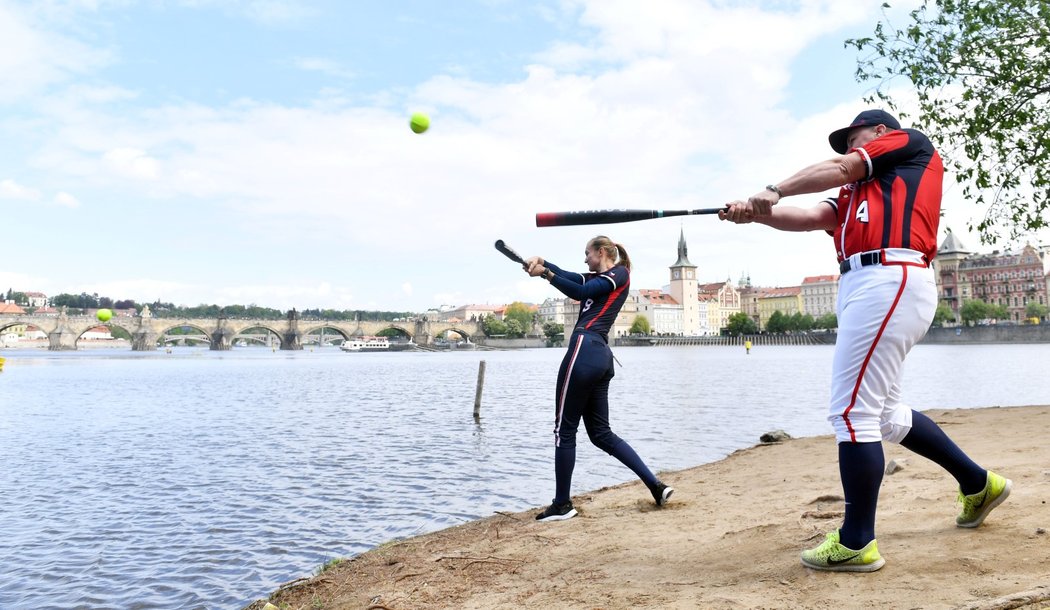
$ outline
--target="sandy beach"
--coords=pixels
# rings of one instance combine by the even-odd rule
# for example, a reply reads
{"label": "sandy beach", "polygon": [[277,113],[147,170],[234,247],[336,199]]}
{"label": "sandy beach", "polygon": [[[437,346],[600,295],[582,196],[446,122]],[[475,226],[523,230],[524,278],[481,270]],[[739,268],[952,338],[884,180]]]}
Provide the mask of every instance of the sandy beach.
{"label": "sandy beach", "polygon": [[[1013,480],[1013,493],[977,530],[957,528],[953,520],[958,511],[956,482],[936,465],[895,445],[886,445],[886,460],[902,462],[902,469],[883,478],[876,535],[886,566],[871,574],[827,573],[803,568],[797,555],[840,524],[843,507],[834,440],[830,435],[757,446],[737,452],[720,461],[660,476],[677,490],[667,507],[656,508],[647,490],[637,481],[574,496],[579,517],[562,522],[536,523],[535,512],[502,513],[460,526],[387,544],[328,569],[318,576],[286,584],[268,600],[281,609],[601,608],[1050,608],[1050,452],[1045,439],[1050,426],[1050,406],[925,411],[977,462]],[[248,608],[263,608],[263,599]]]}

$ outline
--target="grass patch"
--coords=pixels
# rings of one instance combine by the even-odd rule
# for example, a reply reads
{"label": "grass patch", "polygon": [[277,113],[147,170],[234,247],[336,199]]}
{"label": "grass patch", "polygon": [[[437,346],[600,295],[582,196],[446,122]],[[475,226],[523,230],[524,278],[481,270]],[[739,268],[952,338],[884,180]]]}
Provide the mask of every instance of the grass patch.
{"label": "grass patch", "polygon": [[313,576],[318,576],[324,573],[330,569],[342,563],[346,559],[340,558],[334,558],[327,561],[317,568]]}

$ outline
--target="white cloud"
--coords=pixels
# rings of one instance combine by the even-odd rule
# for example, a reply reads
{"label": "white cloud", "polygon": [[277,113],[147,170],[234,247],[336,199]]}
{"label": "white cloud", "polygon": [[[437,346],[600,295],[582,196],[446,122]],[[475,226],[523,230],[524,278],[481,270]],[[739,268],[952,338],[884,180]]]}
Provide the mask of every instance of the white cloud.
{"label": "white cloud", "polygon": [[[97,188],[143,190],[139,196],[209,200],[253,218],[271,216],[303,233],[334,225],[364,228],[345,232],[347,256],[373,257],[417,271],[411,259],[430,248],[434,238],[448,255],[463,261],[487,261],[495,237],[507,237],[563,260],[597,230],[630,236],[632,245],[650,242],[652,227],[594,227],[566,242],[560,229],[534,230],[532,217],[537,211],[610,207],[698,207],[749,194],[803,157],[796,138],[782,169],[755,166],[755,153],[739,144],[763,142],[762,163],[777,158],[769,149],[789,140],[780,130],[785,118],[765,99],[784,79],[764,79],[764,72],[786,67],[791,55],[780,48],[750,55],[724,49],[656,48],[650,38],[682,36],[673,15],[644,13],[645,29],[662,34],[631,34],[622,17],[592,6],[595,22],[613,20],[606,45],[620,45],[626,64],[590,75],[566,74],[544,65],[529,65],[525,79],[500,86],[440,75],[420,85],[402,109],[354,106],[334,100],[317,107],[289,107],[246,101],[218,109],[184,104],[117,116],[95,108],[55,109],[64,141],[56,141],[37,162],[55,173],[74,171]],[[431,131],[419,137],[407,129],[408,109],[429,110],[433,120]],[[662,258],[642,262],[641,286],[665,282]],[[506,286],[507,295],[526,290],[537,299],[545,294],[539,282]],[[716,53],[718,61],[693,62],[699,52]],[[422,239],[390,240],[390,233],[398,230]],[[126,182],[126,177],[150,178],[149,187]],[[718,158],[716,167],[694,162],[703,157]],[[793,23],[785,17],[778,26],[789,32]],[[805,133],[805,140],[820,145],[820,138]],[[712,222],[703,223],[704,233],[717,229]],[[800,48],[804,42],[800,36],[790,45]],[[499,268],[509,282],[512,271]]]}
{"label": "white cloud", "polygon": [[0,180],[0,198],[29,201],[39,200],[41,196],[40,192],[35,189],[21,185],[10,179]]}
{"label": "white cloud", "polygon": [[[376,91],[349,100],[327,93],[311,104],[294,106],[249,99],[211,106],[176,101],[151,107],[95,103],[132,100],[135,93],[117,86],[81,87],[40,103],[38,121],[51,127],[31,154],[33,167],[61,183],[90,189],[93,207],[151,200],[181,207],[197,204],[230,224],[227,235],[241,237],[237,260],[265,259],[278,243],[287,248],[317,246],[302,236],[338,240],[339,248],[325,262],[280,273],[317,273],[308,277],[274,275],[275,282],[217,288],[186,282],[156,289],[164,294],[120,294],[190,304],[204,302],[363,308],[374,302],[390,310],[462,302],[540,301],[556,294],[546,282],[530,280],[491,249],[495,238],[505,238],[525,255],[542,254],[569,268],[581,268],[583,242],[601,231],[626,244],[636,265],[635,288],[664,286],[682,227],[705,282],[750,273],[757,284],[797,284],[803,276],[836,271],[831,241],[823,235],[787,235],[762,227],[736,227],[709,217],[592,227],[536,229],[535,212],[595,208],[709,208],[751,194],[807,164],[830,156],[825,134],[849,120],[861,108],[858,100],[793,117],[782,105],[793,61],[814,39],[872,20],[878,5],[804,1],[791,10],[763,13],[752,5],[667,0],[656,5],[620,1],[566,2],[564,13],[582,21],[571,25],[578,36],[535,56],[522,77],[489,84],[461,76],[436,75],[410,90]],[[274,16],[295,8],[293,3],[238,3],[230,10]],[[411,110],[429,111],[433,127],[424,135],[413,135],[406,124]],[[296,62],[301,69],[338,73],[344,68],[333,60],[304,56]],[[320,283],[336,269],[348,277]],[[47,64],[46,53],[26,65]]]}
{"label": "white cloud", "polygon": [[178,4],[188,8],[201,9],[215,8],[231,14],[240,15],[262,24],[270,26],[280,26],[295,22],[317,13],[304,3],[292,0],[179,0]]}
{"label": "white cloud", "polygon": [[0,270],[0,294],[6,296],[7,289],[12,289],[17,292],[40,291],[47,282],[45,278],[17,272],[11,272]]}
{"label": "white cloud", "polygon": [[[217,287],[201,283],[177,282],[146,279],[123,279],[91,281],[77,285],[70,292],[84,292],[119,299],[133,299],[140,303],[147,303],[159,300],[177,305],[193,306],[203,304],[230,305],[234,304],[247,305],[252,304],[284,310],[307,307],[330,307],[338,309],[354,309],[362,306],[350,291],[344,288],[333,288],[331,284],[235,284]],[[98,273],[103,273],[105,269],[99,268]]]}
{"label": "white cloud", "polygon": [[356,76],[353,71],[346,69],[334,60],[314,57],[302,57],[294,60],[295,67],[305,71],[318,72],[343,79],[351,79]]}
{"label": "white cloud", "polygon": [[133,148],[115,148],[104,153],[103,158],[107,165],[118,174],[128,177],[150,179],[156,179],[160,173],[159,162],[143,151]]}
{"label": "white cloud", "polygon": [[[140,303],[146,303],[153,302],[158,299],[165,302],[172,302],[176,304],[195,305],[200,304],[201,300],[197,296],[205,286],[184,283],[151,279],[136,278],[117,280],[92,281],[89,274],[87,281],[71,288],[68,292],[77,293],[97,294],[119,300],[132,299]],[[101,265],[96,267],[95,272],[100,275],[106,272],[107,266]]]}
{"label": "white cloud", "polygon": [[120,87],[114,86],[73,85],[67,88],[62,92],[62,96],[68,99],[77,100],[86,104],[109,104],[132,100],[138,98],[138,93],[134,91]]}
{"label": "white cloud", "polygon": [[[742,62],[752,63],[747,70],[774,73],[773,68],[786,62],[816,37],[854,23],[861,23],[872,14],[876,4],[845,4],[824,0],[798,3],[795,10],[768,10],[755,3],[698,2],[690,0],[657,0],[642,7],[632,0],[570,0],[567,4],[572,12],[579,11],[579,23],[595,33],[585,42],[561,42],[538,56],[555,66],[573,68],[593,62],[624,64],[642,62],[658,57],[669,58],[675,61],[683,79],[712,70],[717,62],[725,62],[726,67],[739,67]],[[786,77],[788,72],[777,72],[777,79]]]}
{"label": "white cloud", "polygon": [[[22,5],[0,1],[0,38],[3,42],[3,51],[0,55],[0,102],[9,102],[37,94],[54,84],[62,82],[79,73],[85,73],[106,64],[110,59],[108,52],[88,46],[53,29],[45,29],[38,24],[33,5]],[[36,10],[47,12],[47,7],[37,6]]]}
{"label": "white cloud", "polygon": [[81,203],[76,197],[66,192],[59,192],[53,197],[53,202],[58,205],[63,207],[72,208],[80,207]]}
{"label": "white cloud", "polygon": [[312,15],[316,12],[301,2],[289,0],[246,0],[239,3],[242,11],[251,19],[269,25],[282,25],[292,21],[297,21]]}
{"label": "white cloud", "polygon": [[323,284],[244,284],[219,287],[204,287],[191,292],[199,297],[197,302],[222,305],[239,304],[253,304],[285,310],[307,306],[316,308],[320,302],[325,307],[339,309],[354,309],[360,307],[360,303],[351,290],[345,287],[334,288],[330,285]]}

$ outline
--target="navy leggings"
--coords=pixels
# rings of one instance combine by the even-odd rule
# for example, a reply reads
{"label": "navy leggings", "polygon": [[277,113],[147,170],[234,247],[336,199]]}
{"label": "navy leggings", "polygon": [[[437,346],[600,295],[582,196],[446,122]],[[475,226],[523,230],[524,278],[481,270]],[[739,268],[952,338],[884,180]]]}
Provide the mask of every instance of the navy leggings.
{"label": "navy leggings", "polygon": [[608,387],[614,374],[612,353],[604,339],[598,334],[586,331],[575,331],[570,339],[568,350],[560,366],[556,389],[555,452],[556,489],[555,503],[569,502],[571,480],[575,459],[576,435],[581,418],[591,442],[600,449],[615,457],[634,472],[651,488],[658,482],[656,478],[628,444],[612,432],[609,421]]}
{"label": "navy leggings", "polygon": [[612,352],[602,338],[595,333],[579,331],[571,335],[569,348],[560,366],[556,389],[555,447],[574,447],[576,443],[576,433],[582,417],[592,444],[607,452],[621,439],[611,431],[608,416],[609,412],[608,393],[609,384],[614,375]]}

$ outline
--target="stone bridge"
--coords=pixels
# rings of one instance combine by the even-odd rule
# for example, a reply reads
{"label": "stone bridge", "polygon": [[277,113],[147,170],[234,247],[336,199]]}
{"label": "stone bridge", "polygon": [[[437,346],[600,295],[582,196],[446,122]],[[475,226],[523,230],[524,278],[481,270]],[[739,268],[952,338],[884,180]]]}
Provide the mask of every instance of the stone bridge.
{"label": "stone bridge", "polygon": [[245,331],[259,329],[276,338],[282,350],[301,350],[306,338],[322,331],[326,334],[336,334],[343,338],[377,335],[381,331],[392,329],[419,345],[429,345],[439,336],[452,332],[471,342],[484,343],[485,338],[480,323],[471,321],[453,323],[428,321],[424,318],[396,322],[303,320],[293,313],[285,320],[242,319],[238,318],[199,319],[183,318],[160,318],[151,316],[147,308],[142,315],[115,317],[104,323],[88,315],[67,316],[64,312],[58,315],[0,315],[0,335],[7,328],[23,325],[35,327],[47,334],[50,350],[76,350],[78,341],[85,332],[99,326],[124,329],[131,337],[132,351],[147,351],[156,349],[159,341],[177,339],[168,332],[174,329],[190,329],[197,331],[192,338],[198,340],[209,340],[211,350],[231,350],[236,340],[242,337],[259,338],[258,334],[244,335]]}

